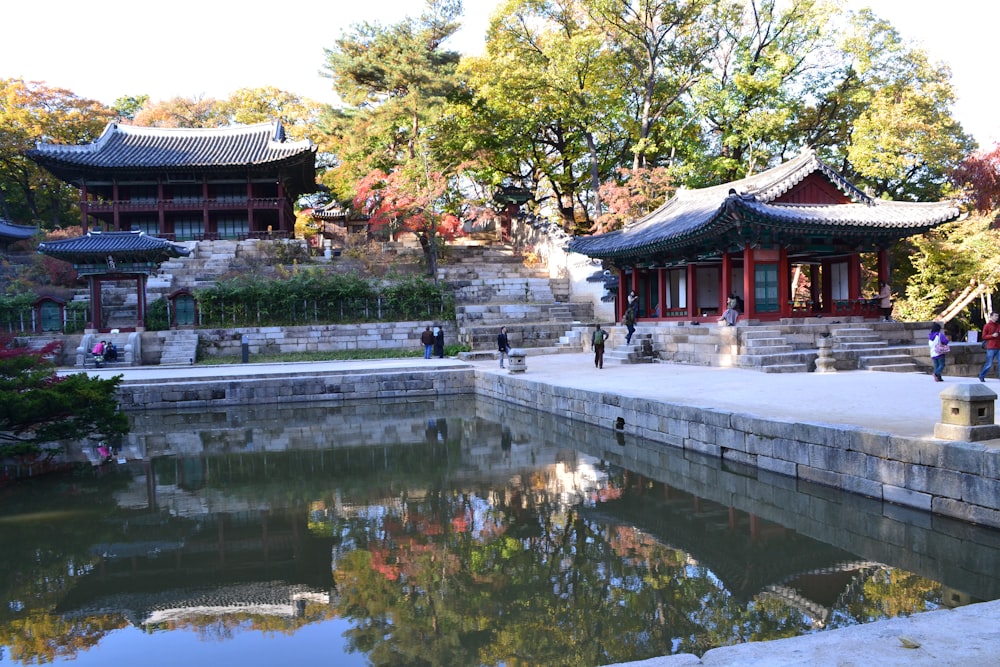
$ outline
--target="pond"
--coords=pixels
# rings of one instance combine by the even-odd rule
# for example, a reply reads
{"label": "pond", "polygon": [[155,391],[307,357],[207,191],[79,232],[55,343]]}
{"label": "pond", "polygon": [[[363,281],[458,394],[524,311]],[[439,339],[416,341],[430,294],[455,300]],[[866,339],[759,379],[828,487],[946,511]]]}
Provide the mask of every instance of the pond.
{"label": "pond", "polygon": [[74,472],[0,488],[0,664],[276,665],[283,664],[492,666],[530,664],[590,667],[681,652],[701,654],[717,646],[787,637],[1000,597],[1000,533],[822,488],[490,400],[451,397],[445,400],[376,404],[301,405],[132,415],[134,431],[109,461],[82,465]]}

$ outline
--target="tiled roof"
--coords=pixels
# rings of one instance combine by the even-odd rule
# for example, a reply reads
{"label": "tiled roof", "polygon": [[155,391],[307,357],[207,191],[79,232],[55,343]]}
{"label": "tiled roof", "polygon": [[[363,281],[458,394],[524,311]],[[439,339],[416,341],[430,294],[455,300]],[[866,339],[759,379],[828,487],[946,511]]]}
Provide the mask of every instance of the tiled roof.
{"label": "tiled roof", "polygon": [[219,128],[162,128],[121,125],[111,122],[96,141],[84,145],[38,144],[35,149],[28,152],[29,157],[47,167],[71,166],[114,170],[118,169],[193,168],[264,165],[284,161],[297,156],[314,153],[315,149],[311,141],[284,141],[284,132],[281,123],[267,123]]}
{"label": "tiled roof", "polygon": [[68,239],[40,243],[37,252],[71,262],[84,263],[96,260],[103,261],[108,255],[144,261],[161,261],[190,254],[190,250],[180,245],[155,237],[149,236],[141,231],[108,232],[90,231],[84,236]]}
{"label": "tiled roof", "polygon": [[0,219],[0,239],[14,241],[25,240],[33,237],[38,231],[38,227],[32,226],[16,225],[4,219]]}
{"label": "tiled roof", "polygon": [[[951,203],[915,203],[882,201],[867,196],[820,161],[812,150],[805,149],[796,158],[760,174],[717,186],[693,190],[681,189],[660,208],[614,232],[575,238],[570,242],[570,250],[596,258],[634,258],[657,253],[681,252],[686,245],[696,242],[703,247],[709,239],[749,225],[764,226],[799,234],[852,235],[862,234],[886,240],[901,238],[922,232],[959,217],[960,210]],[[771,203],[815,171],[820,173],[851,199],[853,203],[824,205]]]}

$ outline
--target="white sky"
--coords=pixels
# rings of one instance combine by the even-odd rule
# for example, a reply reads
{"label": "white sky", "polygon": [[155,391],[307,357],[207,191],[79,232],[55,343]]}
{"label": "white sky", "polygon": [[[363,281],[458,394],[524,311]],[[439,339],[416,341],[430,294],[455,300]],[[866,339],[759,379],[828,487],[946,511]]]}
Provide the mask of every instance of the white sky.
{"label": "white sky", "polygon": [[[272,86],[322,102],[335,102],[329,79],[320,76],[325,52],[342,32],[360,21],[377,21],[385,26],[419,14],[424,4],[418,0],[287,0],[269,3],[216,0],[174,0],[164,3],[126,3],[101,0],[16,0],[4,4],[3,19],[5,29],[0,40],[0,78],[22,78],[68,89],[75,94],[110,104],[120,96],[147,94],[155,101],[178,96],[224,97],[242,87]],[[985,149],[1000,140],[1000,82],[997,77],[996,30],[1000,23],[1000,3],[995,0],[953,0],[945,4],[928,0],[842,0],[852,7],[871,6],[879,16],[889,20],[903,36],[926,49],[932,58],[950,64],[959,98],[954,109],[955,116]],[[480,53],[488,17],[500,0],[465,0],[464,27],[450,45],[463,53]]]}

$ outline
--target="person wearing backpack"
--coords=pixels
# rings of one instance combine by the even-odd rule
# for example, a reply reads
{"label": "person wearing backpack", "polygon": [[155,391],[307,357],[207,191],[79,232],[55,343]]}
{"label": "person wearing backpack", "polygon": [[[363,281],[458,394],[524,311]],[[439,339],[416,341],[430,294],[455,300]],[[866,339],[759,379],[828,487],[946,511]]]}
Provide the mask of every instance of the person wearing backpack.
{"label": "person wearing backpack", "polygon": [[928,337],[928,342],[931,359],[933,363],[933,373],[935,382],[943,382],[942,376],[945,368],[946,360],[946,355],[950,350],[949,340],[939,322],[933,322]]}
{"label": "person wearing backpack", "polygon": [[606,337],[606,332],[602,329],[600,324],[597,324],[594,332],[592,336],[592,343],[595,355],[595,367],[601,369],[603,368],[603,361]]}

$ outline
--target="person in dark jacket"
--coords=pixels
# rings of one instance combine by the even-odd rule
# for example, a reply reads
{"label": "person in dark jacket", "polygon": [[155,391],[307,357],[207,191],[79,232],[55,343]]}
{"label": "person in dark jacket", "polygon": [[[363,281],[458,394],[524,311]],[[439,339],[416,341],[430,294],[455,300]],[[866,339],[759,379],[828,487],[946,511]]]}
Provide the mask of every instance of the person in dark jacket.
{"label": "person in dark jacket", "polygon": [[432,354],[434,342],[434,334],[431,330],[430,326],[427,326],[425,330],[421,335],[421,342],[424,346],[424,359],[430,359]]}
{"label": "person in dark jacket", "polygon": [[434,327],[434,354],[439,358],[444,358],[444,336],[443,329],[439,327]]}
{"label": "person in dark jacket", "polygon": [[498,349],[500,354],[500,367],[504,369],[504,359],[509,357],[509,351],[510,349],[507,332],[507,328],[505,326],[501,328],[497,338]]}

